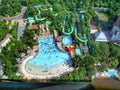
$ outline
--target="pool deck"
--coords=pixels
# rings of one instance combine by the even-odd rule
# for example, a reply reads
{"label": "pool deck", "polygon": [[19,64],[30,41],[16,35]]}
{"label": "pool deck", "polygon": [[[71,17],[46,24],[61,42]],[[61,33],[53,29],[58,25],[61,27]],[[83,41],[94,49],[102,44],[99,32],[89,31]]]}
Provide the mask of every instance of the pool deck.
{"label": "pool deck", "polygon": [[26,71],[26,67],[25,67],[27,62],[35,56],[36,55],[32,55],[28,57],[24,60],[23,61],[21,65],[20,66],[20,70],[24,77],[24,78],[29,80],[30,79],[49,79],[59,77],[63,75],[73,71],[75,69],[72,67],[68,67],[68,69],[66,69],[60,72],[56,72],[55,74],[43,75],[38,75],[32,74]]}

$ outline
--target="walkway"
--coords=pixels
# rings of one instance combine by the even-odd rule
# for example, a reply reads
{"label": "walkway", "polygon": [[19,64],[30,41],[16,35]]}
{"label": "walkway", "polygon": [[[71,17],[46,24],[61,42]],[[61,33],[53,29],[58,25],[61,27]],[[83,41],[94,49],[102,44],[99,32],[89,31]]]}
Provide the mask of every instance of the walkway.
{"label": "walkway", "polygon": [[22,22],[24,21],[19,21],[18,29],[17,40],[20,40],[20,37],[22,37],[25,29],[26,27],[26,23]]}
{"label": "walkway", "polygon": [[21,72],[24,76],[26,79],[49,79],[62,76],[63,75],[73,71],[75,69],[72,67],[67,67],[69,68],[62,71],[63,72],[58,72],[54,74],[46,75],[37,75],[29,73],[26,71],[26,67],[25,67],[27,62],[35,56],[36,55],[31,55],[25,59],[20,66]]}
{"label": "walkway", "polygon": [[[97,8],[96,10],[95,8],[95,13],[97,14],[99,21],[99,23],[102,29],[102,32],[100,32],[104,34],[106,38],[103,38],[107,40],[104,41],[106,41],[110,40],[110,32],[107,27],[105,23],[102,19],[101,15],[100,14],[101,9]],[[99,34],[101,33],[98,33],[95,35]],[[104,39],[102,39],[102,40],[103,40]]]}
{"label": "walkway", "polygon": [[7,20],[5,21],[11,20],[15,20],[22,19],[25,13],[27,8],[23,6],[22,5],[21,13],[19,15],[11,17],[4,17],[0,16],[0,20]]}
{"label": "walkway", "polygon": [[44,29],[44,25],[42,24],[39,25],[40,30],[40,34],[41,34],[40,38],[51,37],[53,37],[53,35],[51,34],[49,29],[47,25],[46,24],[46,29]]}

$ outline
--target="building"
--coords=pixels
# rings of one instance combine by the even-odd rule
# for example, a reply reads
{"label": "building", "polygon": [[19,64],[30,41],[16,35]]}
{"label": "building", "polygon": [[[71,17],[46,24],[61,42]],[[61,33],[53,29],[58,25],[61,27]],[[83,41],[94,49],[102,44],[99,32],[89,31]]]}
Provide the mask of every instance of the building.
{"label": "building", "polygon": [[85,11],[80,11],[81,17],[83,20],[85,17]]}
{"label": "building", "polygon": [[2,76],[4,72],[3,68],[4,68],[2,64],[0,62],[0,76]]}
{"label": "building", "polygon": [[120,15],[118,15],[118,17],[115,23],[111,32],[111,40],[114,41],[120,42]]}
{"label": "building", "polygon": [[98,30],[92,17],[90,19],[90,24],[91,34],[95,34],[93,33],[98,32]]}
{"label": "building", "polygon": [[27,20],[29,23],[34,23],[35,21],[34,17],[28,17]]}
{"label": "building", "polygon": [[75,49],[76,55],[82,55],[82,50],[78,48]]}
{"label": "building", "polygon": [[38,26],[36,25],[32,25],[28,26],[28,28],[29,30],[38,29]]}
{"label": "building", "polygon": [[68,44],[67,49],[67,50],[70,54],[72,58],[75,56],[75,50],[74,45],[70,45],[70,47]]}
{"label": "building", "polygon": [[93,35],[95,41],[102,42],[108,42],[110,39],[110,35],[109,37],[108,31],[100,31],[102,32],[98,32],[94,33],[94,37]]}
{"label": "building", "polygon": [[108,31],[104,30],[103,29],[100,33],[98,30],[92,17],[90,19],[90,24],[91,34],[93,35],[93,39],[98,42],[108,42],[110,40],[110,36]]}
{"label": "building", "polygon": [[8,44],[6,43],[9,43],[11,37],[13,37],[9,34],[7,34],[5,38],[0,42],[0,52],[1,52],[3,48]]}
{"label": "building", "polygon": [[26,28],[26,23],[25,23],[21,21],[21,23],[20,21],[18,27],[17,40],[21,40],[19,39],[23,36],[25,28]]}
{"label": "building", "polygon": [[60,35],[59,34],[57,30],[54,30],[54,38],[56,38]]}

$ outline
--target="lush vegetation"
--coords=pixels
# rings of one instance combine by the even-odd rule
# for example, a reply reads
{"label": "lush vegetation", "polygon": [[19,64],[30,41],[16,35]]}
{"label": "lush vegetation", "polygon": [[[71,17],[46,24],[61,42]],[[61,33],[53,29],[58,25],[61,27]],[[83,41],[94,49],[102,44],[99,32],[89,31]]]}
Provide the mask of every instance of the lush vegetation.
{"label": "lush vegetation", "polygon": [[2,0],[0,8],[0,16],[5,16],[6,17],[11,16],[9,17],[17,15],[21,12],[21,4],[19,0]]}
{"label": "lush vegetation", "polygon": [[4,63],[5,65],[4,70],[6,75],[10,77],[8,78],[14,79],[12,78],[16,75],[14,74],[18,71],[18,67],[17,63],[18,65],[16,58],[19,58],[20,57],[20,53],[23,52],[25,52],[27,49],[26,45],[21,43],[22,42],[12,39],[11,42],[8,43],[6,47],[2,50],[2,55],[1,56],[3,65]]}
{"label": "lush vegetation", "polygon": [[8,31],[8,28],[4,21],[0,21],[0,41],[3,40],[3,39],[6,35]]}
{"label": "lush vegetation", "polygon": [[[80,10],[84,10],[85,12],[85,18],[84,20],[80,18],[80,24],[82,32],[82,34],[86,33],[88,38],[88,43],[90,55],[86,56],[87,57],[81,56],[76,56],[73,60],[73,66],[75,67],[75,71],[60,78],[58,79],[61,80],[74,81],[89,80],[90,76],[95,75],[95,71],[94,64],[100,62],[101,64],[100,70],[101,72],[106,70],[109,68],[115,68],[120,65],[120,49],[113,44],[112,42],[106,43],[102,43],[94,42],[90,33],[89,20],[91,16],[94,20],[96,25],[99,31],[101,31],[101,28],[99,24],[98,17],[95,12],[93,8],[94,7],[105,7],[105,8],[109,7],[107,11],[103,10],[102,15],[105,19],[108,27],[111,29],[114,20],[116,16],[120,11],[119,6],[120,6],[116,0],[69,0],[21,0],[2,0],[2,5],[0,8],[0,15],[5,16],[13,16],[19,14],[21,9],[21,6],[26,6],[27,8],[26,15],[25,13],[25,18],[30,17],[36,17],[34,16],[38,14],[38,11],[33,7],[36,5],[41,4],[43,8],[40,8],[41,14],[37,17],[41,18],[46,17],[45,21],[39,21],[34,24],[38,24],[40,23],[44,24],[48,20],[52,21],[52,22],[49,26],[51,33],[52,33],[54,29],[58,30],[62,36],[61,31],[64,19],[65,12],[67,16],[66,21],[65,30],[68,30],[71,24],[78,25],[76,24],[77,20],[77,15],[76,15]],[[2,61],[3,64],[5,64],[5,74],[9,76],[9,78],[18,78],[14,75],[18,70],[18,63],[15,59],[20,57],[20,53],[25,52],[25,54],[28,46],[32,47],[35,41],[34,42],[33,38],[36,33],[38,34],[39,30],[35,30],[31,31],[27,29],[25,30],[24,35],[25,36],[21,37],[21,41],[16,41],[17,35],[17,26],[19,25],[15,24],[10,30],[9,27],[7,27],[11,25],[6,25],[4,21],[0,21],[0,41],[4,38],[7,33],[10,33],[12,36],[11,42],[3,49],[2,53],[0,53],[0,57]],[[79,44],[79,41],[75,40],[76,44]],[[52,8],[53,10],[52,11],[48,8]],[[109,16],[107,19],[105,15]],[[43,9],[48,9],[47,11]]]}
{"label": "lush vegetation", "polygon": [[108,17],[105,13],[101,13],[102,20],[105,22],[108,22]]}

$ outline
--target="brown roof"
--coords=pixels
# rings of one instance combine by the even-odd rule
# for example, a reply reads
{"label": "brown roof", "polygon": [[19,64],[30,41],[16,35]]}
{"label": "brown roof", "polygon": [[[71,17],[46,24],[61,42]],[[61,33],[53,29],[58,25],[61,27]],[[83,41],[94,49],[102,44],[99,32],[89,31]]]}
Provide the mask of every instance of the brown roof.
{"label": "brown roof", "polygon": [[91,29],[97,29],[97,28],[94,21],[92,17],[90,19],[90,25]]}
{"label": "brown roof", "polygon": [[103,76],[105,77],[94,78],[96,79],[92,80],[91,85],[92,83],[92,85],[95,89],[96,90],[120,90],[120,81],[110,78]]}
{"label": "brown roof", "polygon": [[119,14],[115,23],[115,25],[120,27],[120,16]]}
{"label": "brown roof", "polygon": [[4,43],[7,39],[11,37],[10,33],[9,35],[8,33],[5,38],[0,42],[0,45]]}
{"label": "brown roof", "polygon": [[38,29],[38,26],[36,25],[32,25],[28,26],[28,29]]}

